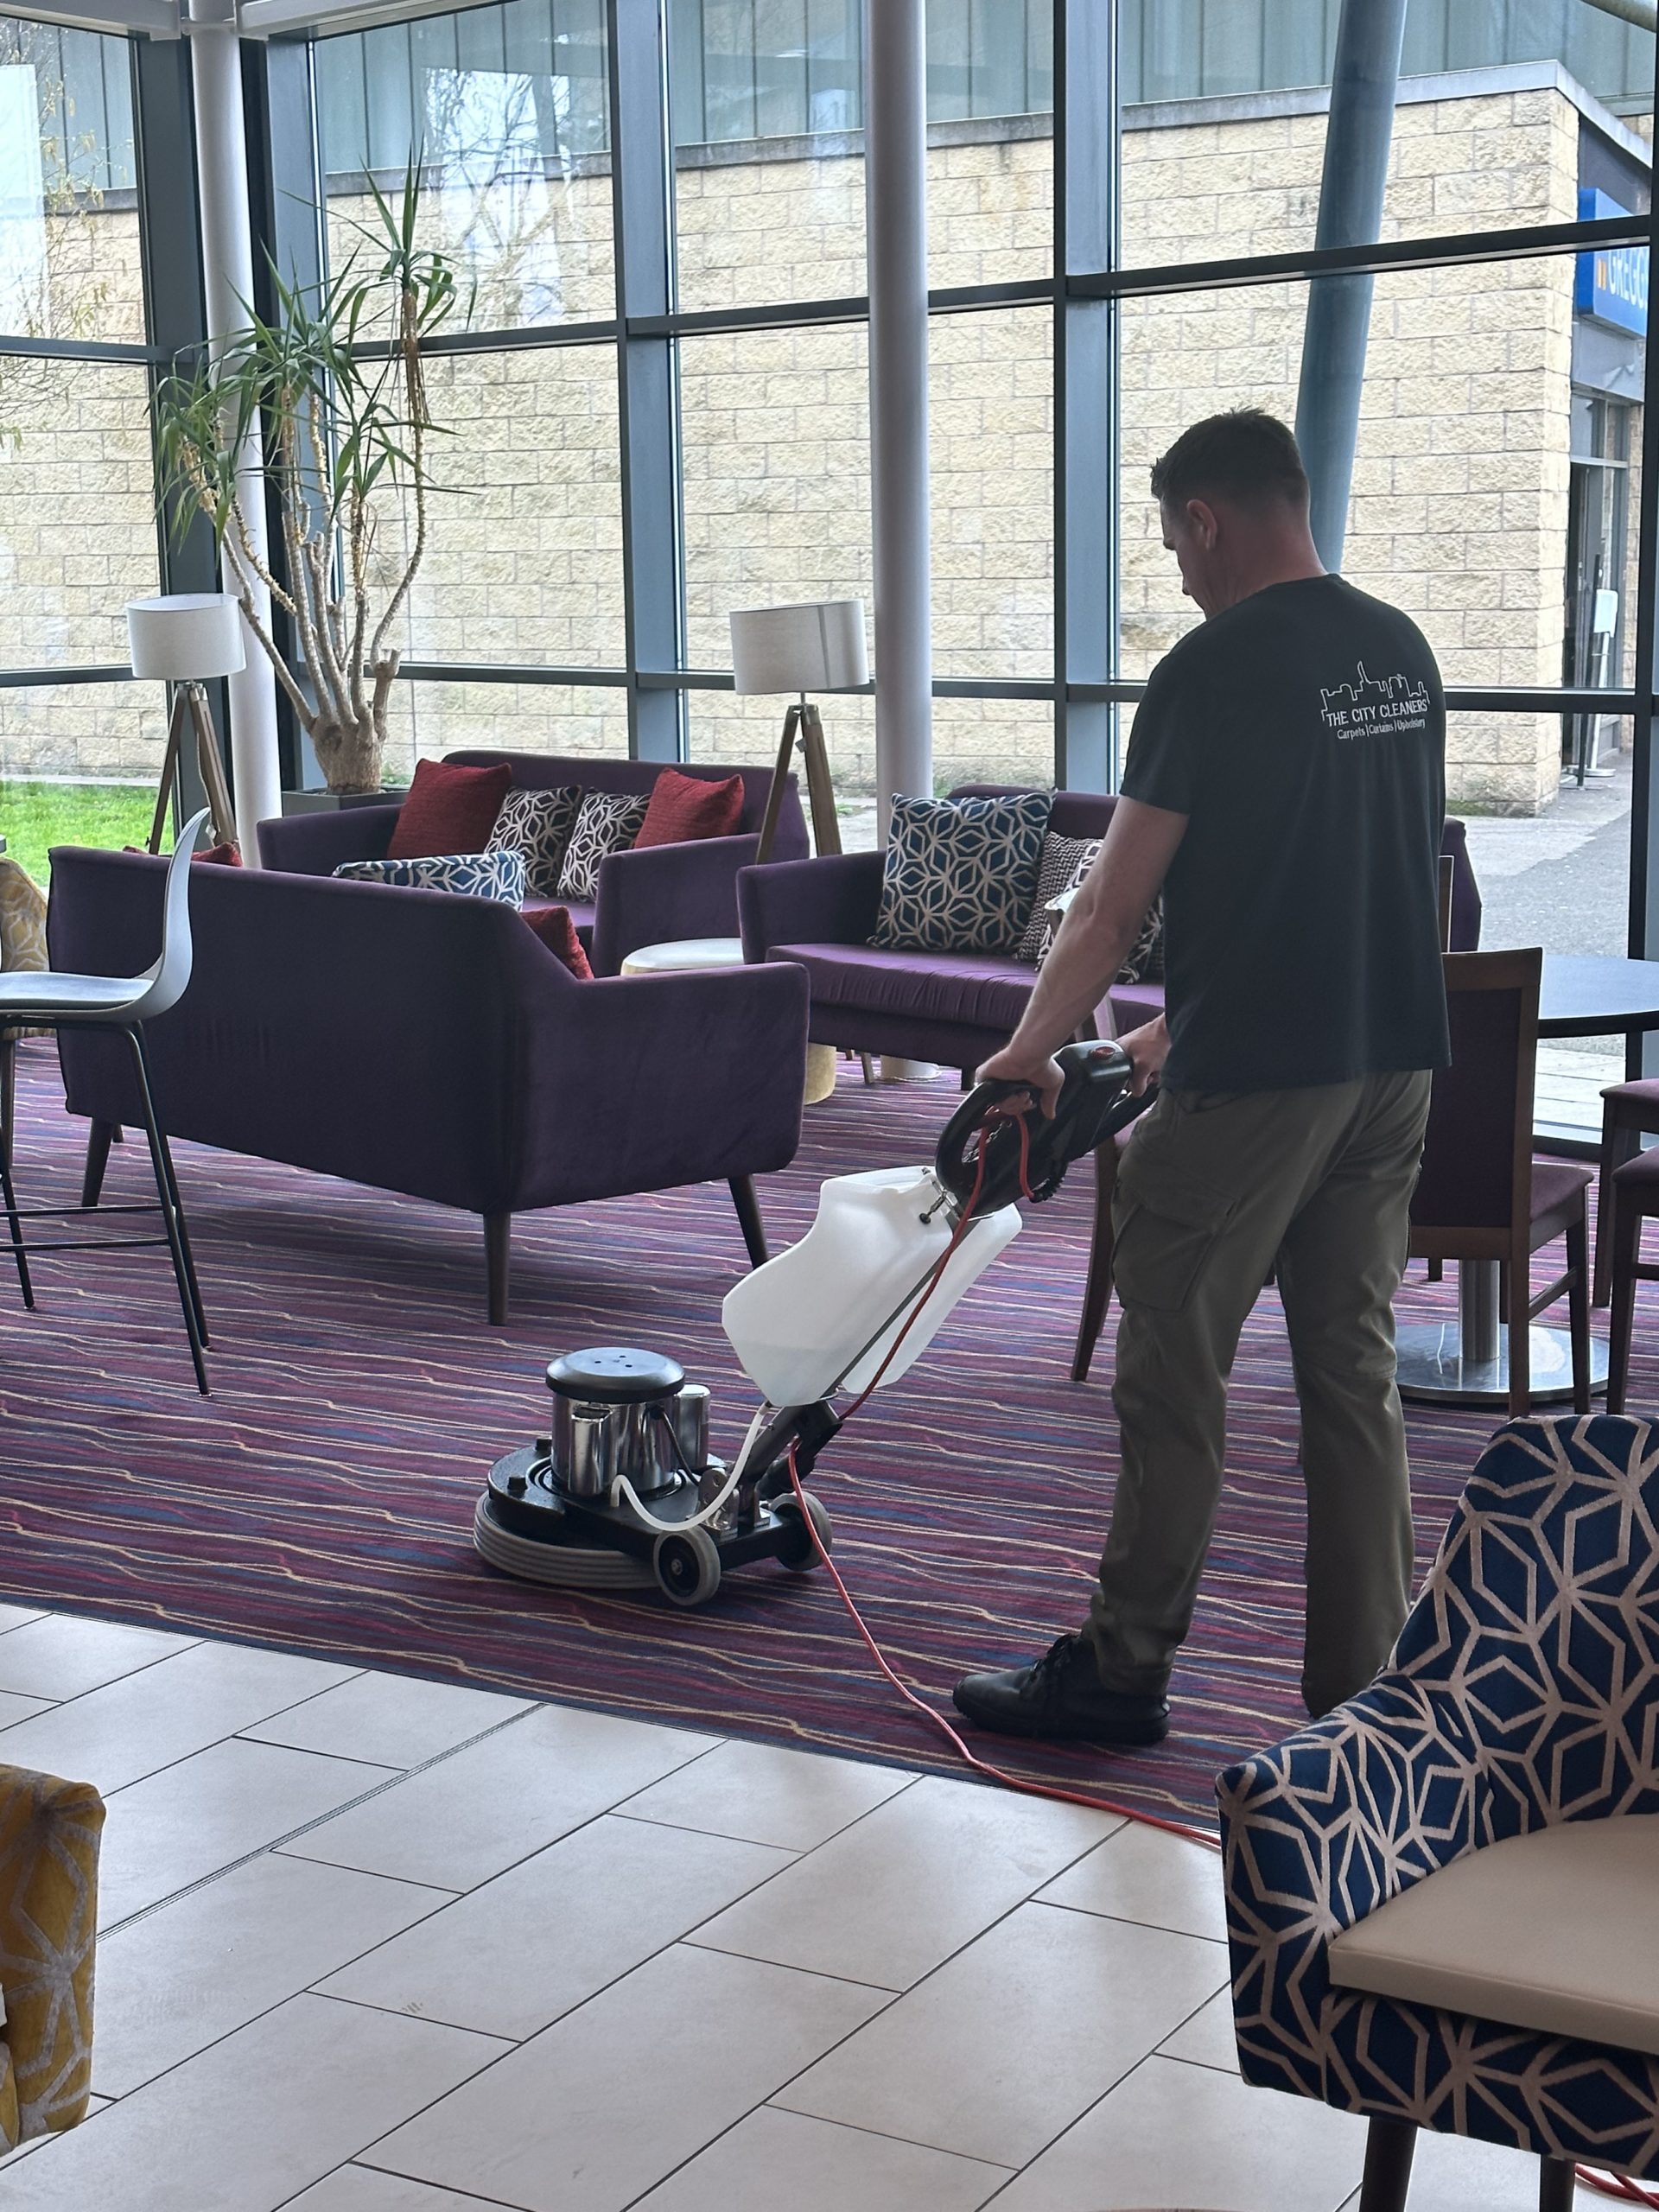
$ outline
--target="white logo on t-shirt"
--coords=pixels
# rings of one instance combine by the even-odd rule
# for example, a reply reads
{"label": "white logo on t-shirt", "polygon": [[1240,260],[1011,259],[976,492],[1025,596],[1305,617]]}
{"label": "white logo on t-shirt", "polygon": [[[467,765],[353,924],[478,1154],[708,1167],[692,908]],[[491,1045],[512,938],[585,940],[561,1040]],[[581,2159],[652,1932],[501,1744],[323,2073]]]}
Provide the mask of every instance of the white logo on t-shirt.
{"label": "white logo on t-shirt", "polygon": [[1321,715],[1325,726],[1344,741],[1384,729],[1401,734],[1414,734],[1425,728],[1430,700],[1424,679],[1396,673],[1378,680],[1368,676],[1362,661],[1357,664],[1357,680],[1329,690],[1321,687]]}

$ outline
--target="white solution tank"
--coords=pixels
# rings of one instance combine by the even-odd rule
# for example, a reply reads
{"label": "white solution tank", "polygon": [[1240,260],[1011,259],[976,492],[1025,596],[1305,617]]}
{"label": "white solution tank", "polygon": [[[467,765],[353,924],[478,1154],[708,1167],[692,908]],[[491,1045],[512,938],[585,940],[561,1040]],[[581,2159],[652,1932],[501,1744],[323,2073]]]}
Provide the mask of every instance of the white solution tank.
{"label": "white solution tank", "polygon": [[[804,1238],[740,1281],[723,1302],[721,1324],[750,1380],[774,1408],[811,1404],[838,1388],[853,1394],[867,1387],[950,1242],[953,1227],[937,1179],[927,1167],[906,1166],[832,1178],[822,1185],[817,1218]],[[881,1382],[898,1381],[926,1347],[967,1289],[1020,1230],[1020,1212],[1012,1205],[974,1221]]]}

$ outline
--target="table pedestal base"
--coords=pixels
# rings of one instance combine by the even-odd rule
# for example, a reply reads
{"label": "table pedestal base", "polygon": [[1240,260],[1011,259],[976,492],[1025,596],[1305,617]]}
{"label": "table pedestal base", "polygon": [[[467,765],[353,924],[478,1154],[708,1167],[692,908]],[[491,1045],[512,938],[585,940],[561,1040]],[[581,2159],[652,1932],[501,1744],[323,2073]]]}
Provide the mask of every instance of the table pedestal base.
{"label": "table pedestal base", "polygon": [[[1460,1329],[1455,1322],[1404,1325],[1397,1331],[1398,1380],[1402,1397],[1408,1402],[1484,1407],[1507,1411],[1509,1383],[1508,1333],[1502,1332],[1491,1357],[1464,1357]],[[1531,1357],[1530,1391],[1534,1408],[1572,1402],[1571,1339],[1567,1331],[1535,1325],[1530,1329]],[[1605,1391],[1608,1365],[1607,1344],[1600,1338],[1592,1338],[1592,1391]]]}

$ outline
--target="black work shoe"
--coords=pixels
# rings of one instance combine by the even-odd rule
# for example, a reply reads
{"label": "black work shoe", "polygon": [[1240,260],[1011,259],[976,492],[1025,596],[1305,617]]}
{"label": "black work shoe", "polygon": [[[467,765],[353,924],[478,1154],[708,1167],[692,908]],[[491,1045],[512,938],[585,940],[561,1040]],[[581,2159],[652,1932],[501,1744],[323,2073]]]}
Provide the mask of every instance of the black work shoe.
{"label": "black work shoe", "polygon": [[1122,1746],[1151,1746],[1168,1734],[1168,1701],[1156,1695],[1115,1693],[1101,1686],[1092,1650],[1081,1634],[1061,1635],[1047,1652],[1028,1667],[968,1675],[958,1682],[952,1695],[957,1710],[981,1728],[1005,1734],[1040,1738],[1077,1738]]}

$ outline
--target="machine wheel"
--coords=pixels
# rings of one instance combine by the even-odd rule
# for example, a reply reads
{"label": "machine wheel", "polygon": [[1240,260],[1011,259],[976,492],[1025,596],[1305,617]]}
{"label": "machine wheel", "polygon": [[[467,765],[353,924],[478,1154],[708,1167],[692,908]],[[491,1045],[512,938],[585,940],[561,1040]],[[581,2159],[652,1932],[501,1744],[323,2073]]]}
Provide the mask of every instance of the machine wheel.
{"label": "machine wheel", "polygon": [[718,1545],[705,1528],[699,1527],[679,1533],[659,1535],[653,1548],[652,1566],[658,1586],[672,1604],[687,1610],[707,1603],[718,1591],[721,1572]]}
{"label": "machine wheel", "polygon": [[785,1540],[777,1554],[780,1565],[793,1573],[810,1573],[821,1564],[819,1545],[827,1552],[833,1541],[830,1516],[813,1493],[801,1492],[811,1528],[804,1525],[800,1508],[791,1495],[773,1507],[774,1516],[785,1533]]}

